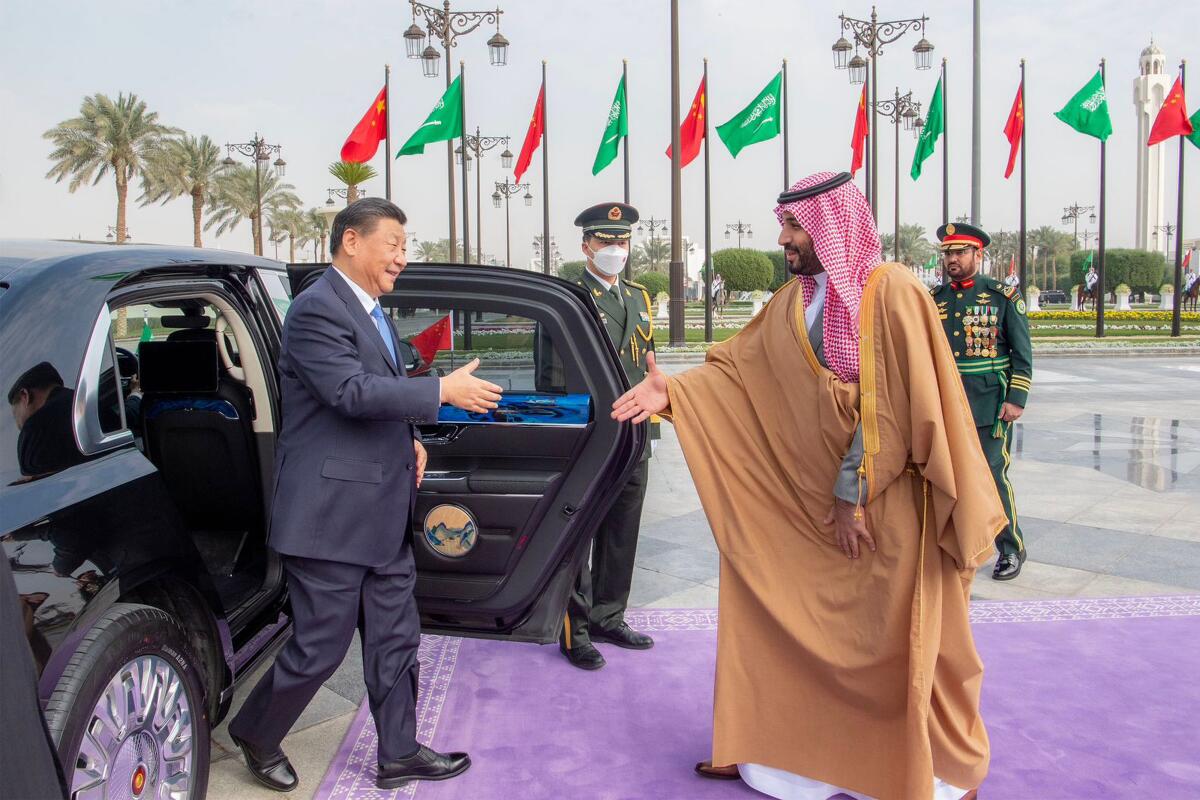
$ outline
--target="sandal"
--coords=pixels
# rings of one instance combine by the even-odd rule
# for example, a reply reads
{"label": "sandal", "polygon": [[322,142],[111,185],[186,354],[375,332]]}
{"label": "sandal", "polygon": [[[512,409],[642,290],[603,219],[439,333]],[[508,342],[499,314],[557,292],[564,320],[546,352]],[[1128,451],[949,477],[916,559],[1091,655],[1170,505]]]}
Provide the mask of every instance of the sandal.
{"label": "sandal", "polygon": [[740,778],[737,765],[732,765],[721,767],[713,767],[710,761],[699,762],[695,766],[695,772],[702,777],[709,779],[720,780],[736,780]]}

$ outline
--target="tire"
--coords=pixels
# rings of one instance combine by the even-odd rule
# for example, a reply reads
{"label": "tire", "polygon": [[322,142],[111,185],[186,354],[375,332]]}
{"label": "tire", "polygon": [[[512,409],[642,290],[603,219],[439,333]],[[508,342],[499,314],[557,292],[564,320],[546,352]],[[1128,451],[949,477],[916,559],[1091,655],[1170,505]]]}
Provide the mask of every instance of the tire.
{"label": "tire", "polygon": [[[160,608],[117,602],[94,623],[69,662],[46,708],[46,723],[58,748],[71,797],[114,796],[148,800],[158,797],[161,786],[170,786],[178,797],[202,800],[207,792],[211,728],[196,659],[178,622]],[[111,709],[130,710],[123,720],[114,719]]]}

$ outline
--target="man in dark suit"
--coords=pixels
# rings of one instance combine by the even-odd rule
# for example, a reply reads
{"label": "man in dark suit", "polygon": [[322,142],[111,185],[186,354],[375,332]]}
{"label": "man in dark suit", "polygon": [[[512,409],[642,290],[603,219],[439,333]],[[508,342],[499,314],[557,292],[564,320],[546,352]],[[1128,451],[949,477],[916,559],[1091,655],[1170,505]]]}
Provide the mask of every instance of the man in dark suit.
{"label": "man in dark suit", "polygon": [[413,594],[415,577],[410,518],[427,457],[414,424],[436,422],[440,402],[481,413],[496,407],[501,388],[473,376],[478,360],[444,377],[408,377],[397,355],[399,340],[378,302],[406,266],[406,217],[398,207],[383,199],[367,197],[338,213],[331,229],[332,267],[295,299],[287,314],[278,366],[283,404],[271,515],[270,545],[284,558],[295,631],[228,728],[254,776],[268,788],[290,792],[299,780],[279,744],[311,699],[341,663],[357,626],[362,640],[365,683],[378,735],[378,788],[391,790],[411,780],[442,780],[463,773],[471,763],[466,753],[438,754],[415,739],[420,622]]}

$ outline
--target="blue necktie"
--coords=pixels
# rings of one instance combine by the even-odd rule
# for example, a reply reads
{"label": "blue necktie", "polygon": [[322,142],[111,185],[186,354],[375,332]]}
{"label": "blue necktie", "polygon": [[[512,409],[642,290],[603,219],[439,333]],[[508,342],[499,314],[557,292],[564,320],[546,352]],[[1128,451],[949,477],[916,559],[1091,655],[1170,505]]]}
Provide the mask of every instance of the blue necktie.
{"label": "blue necktie", "polygon": [[373,310],[371,311],[371,315],[392,359],[393,365],[398,364],[396,352],[390,324],[383,313],[381,306],[377,303]]}

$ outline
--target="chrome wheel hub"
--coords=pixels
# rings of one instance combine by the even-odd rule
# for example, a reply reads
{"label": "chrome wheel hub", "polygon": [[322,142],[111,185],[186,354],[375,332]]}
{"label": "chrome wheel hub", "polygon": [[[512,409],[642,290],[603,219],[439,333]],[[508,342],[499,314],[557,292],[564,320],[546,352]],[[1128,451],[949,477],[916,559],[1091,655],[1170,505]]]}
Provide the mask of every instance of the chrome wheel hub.
{"label": "chrome wheel hub", "polygon": [[72,800],[189,800],[194,780],[194,720],[181,677],[175,668],[160,656],[147,655],[138,657],[124,665],[108,683],[90,714],[71,777]]}

